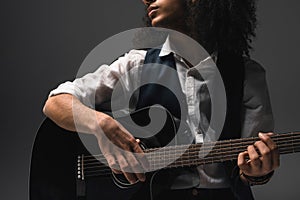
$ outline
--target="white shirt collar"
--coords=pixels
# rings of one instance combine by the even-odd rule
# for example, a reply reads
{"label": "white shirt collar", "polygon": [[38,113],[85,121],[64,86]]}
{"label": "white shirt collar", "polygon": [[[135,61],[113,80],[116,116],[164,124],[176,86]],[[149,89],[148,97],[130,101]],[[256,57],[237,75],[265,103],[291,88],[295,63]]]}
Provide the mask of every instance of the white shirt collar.
{"label": "white shirt collar", "polygon": [[[166,39],[161,48],[161,52],[160,50],[159,57],[161,57],[166,56],[172,53],[176,56],[174,57],[180,57],[180,58],[182,57],[175,52],[180,52],[180,45],[179,48],[175,44],[170,41],[170,36],[168,35]],[[216,52],[213,53],[213,54],[209,56],[204,58],[203,60],[205,60],[209,58],[213,59],[216,63],[217,59],[217,55],[218,56]]]}
{"label": "white shirt collar", "polygon": [[174,49],[174,45],[171,45],[170,39],[168,35],[163,45],[162,46],[159,56],[160,57],[166,56],[172,53],[174,53],[175,55],[176,50]]}

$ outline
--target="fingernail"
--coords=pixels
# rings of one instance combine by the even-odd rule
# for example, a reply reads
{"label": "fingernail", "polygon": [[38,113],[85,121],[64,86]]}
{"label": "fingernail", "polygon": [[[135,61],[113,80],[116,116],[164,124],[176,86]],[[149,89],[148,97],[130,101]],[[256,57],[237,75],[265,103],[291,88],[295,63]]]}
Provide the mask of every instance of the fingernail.
{"label": "fingernail", "polygon": [[265,138],[265,135],[263,133],[259,133],[259,137],[264,138]]}

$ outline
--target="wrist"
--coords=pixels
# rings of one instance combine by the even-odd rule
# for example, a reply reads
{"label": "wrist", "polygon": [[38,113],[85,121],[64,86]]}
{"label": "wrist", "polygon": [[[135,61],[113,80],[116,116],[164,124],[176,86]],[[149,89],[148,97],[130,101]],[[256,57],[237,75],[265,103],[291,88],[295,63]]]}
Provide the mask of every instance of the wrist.
{"label": "wrist", "polygon": [[108,130],[113,119],[112,117],[104,113],[100,112],[96,112],[97,117],[97,123],[95,127],[94,126],[92,133],[97,137],[95,138],[100,139],[102,138],[104,133],[108,132]]}
{"label": "wrist", "polygon": [[250,176],[245,174],[244,172],[240,171],[240,176],[241,180],[242,180],[247,184],[251,186],[256,185],[261,185],[266,183],[269,182],[269,181],[273,175],[274,174],[274,170],[265,175],[261,176]]}

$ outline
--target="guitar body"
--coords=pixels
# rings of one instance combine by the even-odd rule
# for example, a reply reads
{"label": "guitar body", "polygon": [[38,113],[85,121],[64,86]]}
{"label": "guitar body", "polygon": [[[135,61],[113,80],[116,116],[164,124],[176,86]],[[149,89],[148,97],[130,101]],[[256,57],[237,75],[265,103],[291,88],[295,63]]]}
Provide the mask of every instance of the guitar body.
{"label": "guitar body", "polygon": [[[70,200],[83,199],[88,200],[111,199],[118,199],[122,200],[133,199],[139,199],[140,192],[144,198],[150,197],[149,182],[153,173],[147,173],[147,181],[144,183],[138,183],[127,188],[122,188],[116,185],[112,177],[112,174],[108,175],[100,176],[87,177],[83,180],[78,178],[78,156],[92,156],[82,143],[78,133],[69,131],[61,128],[48,118],[46,118],[40,127],[36,136],[34,146],[32,152],[30,176],[30,200]],[[157,139],[161,137],[163,132],[169,131],[173,134],[176,133],[173,119],[169,114],[164,128],[155,136],[142,141],[148,146],[155,147],[162,145]],[[149,118],[140,116],[145,116],[145,112],[149,113],[147,109],[130,115],[139,120],[139,124],[144,125],[149,122]],[[141,132],[130,126],[126,127],[127,121],[126,117],[117,121],[122,123],[130,132]]]}
{"label": "guitar body", "polygon": [[30,185],[30,200],[68,200],[77,199],[81,196],[88,200],[105,199],[127,199],[126,197],[130,196],[130,191],[135,189],[140,186],[135,186],[132,188],[122,189],[115,185],[111,176],[104,176],[87,179],[80,183],[77,177],[78,170],[77,165],[78,155],[90,155],[82,143],[77,133],[67,131],[59,127],[47,118],[43,123],[38,132],[33,149],[31,162]]}

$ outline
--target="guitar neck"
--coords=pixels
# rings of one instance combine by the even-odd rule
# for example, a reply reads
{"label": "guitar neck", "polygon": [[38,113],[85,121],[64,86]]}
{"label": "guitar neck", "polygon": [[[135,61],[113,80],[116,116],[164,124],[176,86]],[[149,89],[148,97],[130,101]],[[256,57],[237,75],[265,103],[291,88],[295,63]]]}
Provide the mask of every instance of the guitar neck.
{"label": "guitar neck", "polygon": [[[150,149],[144,150],[150,163],[152,169],[184,167],[194,166],[206,164],[218,163],[231,160],[236,160],[240,152],[246,151],[248,146],[253,144],[260,139],[257,137],[249,137],[251,138],[246,138],[226,140],[214,142],[203,143],[187,145],[182,145],[165,147],[161,148]],[[273,140],[277,145],[280,154],[288,154],[293,153],[300,152],[300,132],[294,132],[292,133],[278,134],[271,136]]]}
{"label": "guitar neck", "polygon": [[[253,144],[260,139],[256,137],[235,139],[195,144],[183,145],[169,146],[157,148],[152,148],[144,150],[146,156],[150,165],[149,171],[155,171],[161,169],[196,166],[200,165],[224,162],[225,161],[236,160],[240,152],[246,151],[247,147]],[[87,176],[98,176],[110,174],[111,172],[110,168],[104,165],[99,165],[99,161],[106,164],[106,159],[101,155],[95,155],[93,156],[79,156],[78,160],[78,164],[80,164],[80,168],[79,173],[85,174]],[[270,136],[277,145],[280,154],[287,154],[300,152],[300,132],[291,132],[293,133],[277,134]]]}

